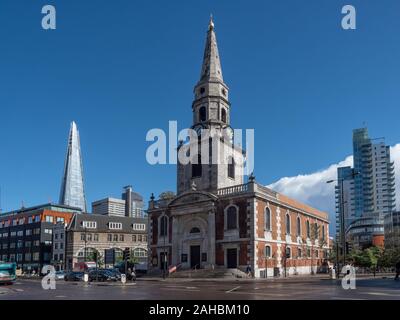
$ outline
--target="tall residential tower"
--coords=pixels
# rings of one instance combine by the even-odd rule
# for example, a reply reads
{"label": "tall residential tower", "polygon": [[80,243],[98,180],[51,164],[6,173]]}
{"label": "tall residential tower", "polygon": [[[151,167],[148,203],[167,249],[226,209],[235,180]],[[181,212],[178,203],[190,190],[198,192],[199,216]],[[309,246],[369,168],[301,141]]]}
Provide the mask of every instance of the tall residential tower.
{"label": "tall residential tower", "polygon": [[[349,237],[354,240],[355,244],[371,243],[373,236],[378,235],[383,236],[383,220],[386,215],[391,213],[395,208],[395,187],[394,164],[390,158],[390,147],[385,145],[384,139],[369,139],[367,127],[353,130],[353,152],[354,162],[353,171],[350,167],[338,168],[338,181],[343,180],[343,184],[339,183],[337,189],[337,213],[339,218],[344,210],[345,226]],[[357,175],[352,176],[352,171]]]}
{"label": "tall residential tower", "polygon": [[75,122],[71,123],[69,136],[63,177],[62,181],[59,204],[83,209],[82,210],[83,212],[87,212],[84,184],[83,171],[82,158],[79,133]]}

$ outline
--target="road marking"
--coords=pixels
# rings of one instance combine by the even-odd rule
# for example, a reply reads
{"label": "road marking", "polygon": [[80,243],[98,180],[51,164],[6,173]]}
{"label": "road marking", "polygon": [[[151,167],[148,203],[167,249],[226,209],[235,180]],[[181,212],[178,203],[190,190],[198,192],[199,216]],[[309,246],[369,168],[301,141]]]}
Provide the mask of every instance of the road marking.
{"label": "road marking", "polygon": [[67,296],[59,295],[61,296],[56,296],[56,298],[67,298]]}
{"label": "road marking", "polygon": [[387,296],[391,295],[391,294],[380,292],[367,292],[364,294],[374,295],[383,296]]}
{"label": "road marking", "polygon": [[241,286],[237,286],[239,287],[236,287],[228,291],[225,292],[227,293],[231,293],[235,291],[240,288],[241,288]]}
{"label": "road marking", "polygon": [[15,291],[19,292],[23,292],[25,290],[21,289],[15,289]]}

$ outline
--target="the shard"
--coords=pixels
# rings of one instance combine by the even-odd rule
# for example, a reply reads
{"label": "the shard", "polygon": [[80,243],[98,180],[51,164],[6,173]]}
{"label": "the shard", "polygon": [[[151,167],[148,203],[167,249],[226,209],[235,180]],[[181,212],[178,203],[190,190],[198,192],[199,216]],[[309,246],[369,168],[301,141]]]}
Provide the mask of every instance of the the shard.
{"label": "the shard", "polygon": [[82,158],[79,133],[75,122],[72,121],[69,135],[67,151],[65,162],[64,173],[63,175],[59,202],[61,205],[65,205],[77,208],[81,208],[83,212],[87,212],[84,184],[83,171]]}

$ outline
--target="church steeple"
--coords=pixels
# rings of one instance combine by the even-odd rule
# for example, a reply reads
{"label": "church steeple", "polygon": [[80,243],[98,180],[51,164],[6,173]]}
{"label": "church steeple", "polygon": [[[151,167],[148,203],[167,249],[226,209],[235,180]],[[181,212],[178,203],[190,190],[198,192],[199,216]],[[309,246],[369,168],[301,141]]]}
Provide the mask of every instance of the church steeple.
{"label": "church steeple", "polygon": [[204,53],[200,79],[194,89],[195,99],[192,106],[193,112],[193,127],[205,127],[229,125],[230,121],[229,113],[230,105],[228,98],[229,89],[223,79],[222,71],[213,18],[211,16],[208,28]]}
{"label": "church steeple", "polygon": [[208,30],[206,44],[204,52],[204,56],[200,79],[200,82],[211,80],[215,81],[219,81],[223,82],[223,78],[219,54],[214,26],[213,18],[211,14]]}

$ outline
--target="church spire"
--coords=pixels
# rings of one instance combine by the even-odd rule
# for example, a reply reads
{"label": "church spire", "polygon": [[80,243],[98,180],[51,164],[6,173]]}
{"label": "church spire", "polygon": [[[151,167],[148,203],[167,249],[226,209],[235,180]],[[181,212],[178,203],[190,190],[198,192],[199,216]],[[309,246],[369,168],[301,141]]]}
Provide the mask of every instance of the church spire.
{"label": "church spire", "polygon": [[214,23],[212,15],[211,14],[208,30],[205,48],[202,69],[201,73],[200,82],[209,81],[218,81],[223,82],[223,79],[221,66],[216,37]]}

